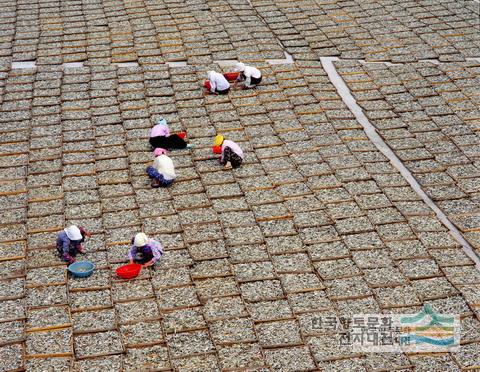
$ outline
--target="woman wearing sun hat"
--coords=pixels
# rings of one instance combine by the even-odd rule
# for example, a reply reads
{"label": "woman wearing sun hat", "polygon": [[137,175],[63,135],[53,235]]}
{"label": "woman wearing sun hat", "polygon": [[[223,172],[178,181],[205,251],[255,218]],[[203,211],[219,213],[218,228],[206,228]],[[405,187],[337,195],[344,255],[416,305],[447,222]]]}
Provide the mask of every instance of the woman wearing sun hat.
{"label": "woman wearing sun hat", "polygon": [[163,248],[161,244],[157,241],[149,238],[145,233],[137,233],[132,239],[132,246],[129,251],[128,256],[130,263],[136,263],[141,264],[145,267],[152,266],[162,257],[163,253]]}
{"label": "woman wearing sun hat", "polygon": [[152,128],[150,132],[150,136],[149,141],[153,148],[160,148],[168,150],[171,149],[181,149],[193,147],[185,141],[186,132],[170,134],[170,130],[168,126],[167,122],[164,118],[160,118],[157,122]]}
{"label": "woman wearing sun hat", "polygon": [[211,93],[216,94],[224,95],[228,94],[228,93],[230,89],[230,84],[227,80],[223,74],[213,71],[208,71],[207,74],[207,80],[210,83],[205,86]]}
{"label": "woman wearing sun hat", "polygon": [[69,264],[74,263],[76,259],[75,258],[78,253],[86,253],[82,245],[86,237],[90,237],[92,235],[87,231],[81,227],[80,228],[75,225],[71,225],[60,232],[57,236],[56,246],[59,258],[63,259],[65,261]]}
{"label": "woman wearing sun hat", "polygon": [[166,151],[161,148],[157,148],[154,152],[155,158],[152,165],[147,167],[146,170],[147,175],[152,179],[151,184],[153,188],[163,187],[167,187],[174,183],[176,176],[174,165],[172,159],[166,155]]}
{"label": "woman wearing sun hat", "polygon": [[243,151],[238,144],[233,141],[229,140],[225,140],[223,135],[219,134],[214,138],[214,147],[221,147],[221,153],[220,164],[224,165],[231,164],[232,168],[238,168],[242,164],[244,157]]}
{"label": "woman wearing sun hat", "polygon": [[246,89],[254,88],[261,83],[262,79],[262,75],[260,71],[256,68],[252,66],[244,65],[246,64],[240,62],[235,65],[235,71],[240,72],[240,74],[236,81],[243,82]]}

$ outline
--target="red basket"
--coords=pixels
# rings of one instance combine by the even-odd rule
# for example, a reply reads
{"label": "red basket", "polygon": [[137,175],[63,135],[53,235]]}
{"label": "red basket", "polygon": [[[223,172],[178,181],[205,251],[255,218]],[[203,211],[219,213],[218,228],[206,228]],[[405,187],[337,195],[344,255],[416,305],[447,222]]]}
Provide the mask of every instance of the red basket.
{"label": "red basket", "polygon": [[205,80],[204,85],[203,83],[203,87],[210,91],[211,87],[210,81],[209,80]]}
{"label": "red basket", "polygon": [[213,146],[212,149],[213,153],[216,154],[221,154],[222,152],[222,146]]}
{"label": "red basket", "polygon": [[239,76],[240,73],[238,72],[228,72],[223,74],[227,81],[232,82],[236,80]]}
{"label": "red basket", "polygon": [[180,132],[176,133],[180,138],[185,139],[186,135],[186,132]]}
{"label": "red basket", "polygon": [[141,264],[134,263],[132,264],[128,264],[120,267],[116,269],[116,274],[120,277],[124,279],[131,279],[137,277],[140,273],[142,268]]}

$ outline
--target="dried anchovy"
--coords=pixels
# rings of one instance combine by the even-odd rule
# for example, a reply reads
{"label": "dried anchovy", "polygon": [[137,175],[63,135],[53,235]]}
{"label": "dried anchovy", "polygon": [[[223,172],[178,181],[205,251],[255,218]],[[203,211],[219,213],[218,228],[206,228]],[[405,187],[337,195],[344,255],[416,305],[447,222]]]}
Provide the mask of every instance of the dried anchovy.
{"label": "dried anchovy", "polygon": [[89,331],[94,331],[112,329],[116,326],[116,320],[115,311],[112,309],[105,309],[107,310],[91,311],[77,312],[72,314],[72,318],[75,332],[78,331],[84,332]]}
{"label": "dried anchovy", "polygon": [[276,321],[278,322],[266,323],[257,324],[256,328],[261,344],[268,346],[272,346],[288,344],[294,344],[301,343],[301,341],[298,324],[294,321]]}
{"label": "dried anchovy", "polygon": [[199,353],[204,353],[215,350],[215,348],[209,336],[208,332],[204,331],[196,331],[194,332],[190,332],[171,334],[167,336],[167,343],[173,357],[179,357],[186,356]]}
{"label": "dried anchovy", "polygon": [[[224,369],[232,369],[250,367],[248,368],[260,367],[264,364],[262,358],[261,351],[257,343],[248,343],[246,344],[239,344],[227,345],[219,348],[219,355],[221,364]],[[298,364],[296,360],[295,365]]]}
{"label": "dried anchovy", "polygon": [[9,298],[22,297],[24,294],[24,279],[9,279],[11,280],[1,281],[0,284],[0,298]]}
{"label": "dried anchovy", "polygon": [[7,371],[16,370],[22,368],[23,362],[23,353],[22,346],[18,344],[13,344],[11,345],[7,345],[0,348],[0,371]]}
{"label": "dried anchovy", "polygon": [[0,301],[0,320],[11,320],[25,317],[25,301],[22,299],[18,299],[16,300]]}
{"label": "dried anchovy", "polygon": [[26,341],[26,352],[28,355],[43,354],[55,354],[72,353],[73,351],[71,346],[72,344],[71,340],[72,334],[71,328],[60,330],[43,332],[36,332],[28,333]]}
{"label": "dried anchovy", "polygon": [[161,342],[164,338],[161,324],[158,320],[154,322],[141,322],[129,325],[125,325],[121,326],[120,330],[124,339],[126,344],[131,345],[153,343]]}
{"label": "dried anchovy", "polygon": [[118,282],[114,283],[112,292],[114,301],[122,301],[130,299],[146,298],[155,296],[154,294],[152,286],[148,280],[131,280],[123,282]]}
{"label": "dried anchovy", "polygon": [[134,348],[128,349],[125,359],[124,366],[127,371],[150,370],[161,370],[169,368],[170,366],[169,358],[166,346],[156,345],[155,346],[142,348]]}
{"label": "dried anchovy", "polygon": [[[182,371],[219,371],[220,369],[216,356],[213,354],[204,354],[200,355],[197,355],[185,358],[175,359],[172,360],[173,365],[175,370]],[[266,372],[268,371],[263,371],[257,370],[257,372]]]}
{"label": "dried anchovy", "polygon": [[61,285],[59,286],[53,286],[39,287],[31,288],[27,289],[27,296],[26,298],[28,306],[50,306],[58,304],[65,304],[68,302],[67,297],[67,293],[66,286]]}
{"label": "dried anchovy", "polygon": [[119,316],[121,323],[124,323],[142,320],[142,319],[146,319],[157,318],[159,315],[157,304],[155,300],[142,300],[138,301],[135,301],[115,304],[115,308]]}
{"label": "dried anchovy", "polygon": [[199,308],[190,308],[186,309],[182,309],[168,312],[163,315],[163,322],[165,329],[167,333],[187,331],[188,330],[206,328],[206,323]]}
{"label": "dried anchovy", "polygon": [[33,309],[28,311],[27,316],[26,328],[28,329],[62,325],[68,324],[71,322],[68,310],[66,307],[56,306],[46,308],[38,309]]}
{"label": "dried anchovy", "polygon": [[64,283],[66,278],[66,268],[62,266],[58,267],[48,267],[44,268],[32,269],[27,272],[26,280],[28,285],[46,285],[56,283]]}
{"label": "dried anchovy", "polygon": [[78,335],[74,337],[74,343],[76,356],[79,357],[119,353],[123,352],[123,347],[120,334],[116,331],[108,331],[106,332],[101,332],[92,334]]}
{"label": "dried anchovy", "polygon": [[2,259],[11,258],[19,256],[24,256],[25,254],[25,249],[24,245],[20,245],[0,244],[0,258]]}
{"label": "dried anchovy", "polygon": [[[266,351],[266,359],[271,365],[273,369],[285,371],[304,370],[315,370],[315,364],[307,347],[301,346],[303,347],[287,348],[282,348],[270,350]],[[290,362],[295,359],[295,366]],[[355,371],[355,368],[350,369]],[[346,370],[351,370],[349,369],[343,369]]]}
{"label": "dried anchovy", "polygon": [[13,322],[8,322],[0,323],[0,343],[16,341],[17,340],[22,340],[24,337],[24,321],[15,321]]}
{"label": "dried anchovy", "polygon": [[85,309],[97,307],[110,306],[112,305],[111,298],[109,290],[97,290],[99,291],[77,292],[70,293],[70,304],[71,308],[77,310],[81,309]]}
{"label": "dried anchovy", "polygon": [[[110,270],[94,270],[93,274],[86,278],[78,278],[70,277],[68,283],[70,290],[75,289],[85,289],[105,287],[110,287],[110,278],[111,274]],[[87,268],[83,268],[83,272],[89,271]],[[99,261],[94,261],[97,263]]]}
{"label": "dried anchovy", "polygon": [[123,357],[122,355],[111,355],[111,356],[92,358],[87,359],[78,361],[75,362],[73,370],[76,372],[81,372],[89,370],[92,371],[120,371],[121,369]]}
{"label": "dried anchovy", "polygon": [[62,372],[67,372],[71,371],[72,365],[72,358],[56,357],[58,358],[30,358],[26,360],[26,370],[31,371],[45,371],[49,370],[57,372],[57,371]]}

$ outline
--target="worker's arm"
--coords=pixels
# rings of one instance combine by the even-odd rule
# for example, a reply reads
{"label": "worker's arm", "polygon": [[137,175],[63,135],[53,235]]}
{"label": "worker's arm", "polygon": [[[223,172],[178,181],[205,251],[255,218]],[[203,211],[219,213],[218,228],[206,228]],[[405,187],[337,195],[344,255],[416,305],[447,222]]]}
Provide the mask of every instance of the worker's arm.
{"label": "worker's arm", "polygon": [[135,246],[132,246],[129,251],[128,256],[128,260],[129,258],[130,263],[134,263],[134,258],[137,252],[137,250]]}
{"label": "worker's arm", "polygon": [[84,228],[82,227],[79,228],[81,233],[84,238],[85,236],[90,238],[91,237],[91,233]]}

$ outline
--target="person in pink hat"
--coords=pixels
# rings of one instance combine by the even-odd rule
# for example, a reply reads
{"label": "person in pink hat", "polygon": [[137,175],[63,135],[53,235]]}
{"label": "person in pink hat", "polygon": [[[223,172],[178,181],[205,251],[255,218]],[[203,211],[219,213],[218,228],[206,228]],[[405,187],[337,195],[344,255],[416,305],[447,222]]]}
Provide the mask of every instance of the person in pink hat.
{"label": "person in pink hat", "polygon": [[155,188],[162,187],[167,187],[173,184],[174,181],[177,176],[176,175],[173,162],[171,158],[167,156],[167,151],[161,148],[157,148],[154,152],[155,158],[152,165],[147,167],[146,170],[147,175],[152,179],[151,183],[151,187]]}
{"label": "person in pink hat", "polygon": [[178,149],[191,148],[192,146],[187,143],[184,138],[187,134],[185,132],[170,134],[170,130],[167,123],[165,119],[161,118],[157,122],[155,126],[151,129],[149,141],[152,147],[156,149],[161,148],[167,150],[174,149]]}

